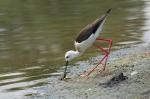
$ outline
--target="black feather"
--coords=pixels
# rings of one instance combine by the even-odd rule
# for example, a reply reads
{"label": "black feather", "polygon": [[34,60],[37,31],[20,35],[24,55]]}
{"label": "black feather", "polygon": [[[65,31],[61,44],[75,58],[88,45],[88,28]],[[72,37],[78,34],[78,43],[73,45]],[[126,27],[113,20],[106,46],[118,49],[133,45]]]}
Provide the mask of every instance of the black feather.
{"label": "black feather", "polygon": [[81,43],[81,42],[86,40],[87,39],[93,34],[95,34],[95,33],[99,27],[103,22],[106,18],[109,13],[110,13],[111,9],[108,9],[105,14],[106,15],[104,15],[90,24],[88,25],[79,32],[75,40],[76,42]]}

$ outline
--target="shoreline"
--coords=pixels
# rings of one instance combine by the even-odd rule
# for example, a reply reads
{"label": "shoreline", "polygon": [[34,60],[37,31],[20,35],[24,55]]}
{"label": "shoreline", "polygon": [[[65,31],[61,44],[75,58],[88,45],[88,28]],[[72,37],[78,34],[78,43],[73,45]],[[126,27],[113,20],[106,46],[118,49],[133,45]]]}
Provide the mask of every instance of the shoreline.
{"label": "shoreline", "polygon": [[[108,62],[107,69],[105,73],[101,73],[95,72],[91,75],[89,79],[83,78],[78,76],[79,74],[88,68],[95,65],[97,63],[96,59],[101,57],[102,56],[93,57],[86,61],[81,61],[76,63],[75,66],[70,67],[70,74],[69,72],[67,76],[72,79],[68,79],[65,81],[60,81],[58,78],[60,77],[53,77],[48,79],[49,84],[46,85],[41,88],[38,88],[36,93],[32,93],[31,96],[27,96],[27,98],[31,98],[36,97],[36,99],[88,99],[138,99],[149,99],[150,97],[150,77],[149,79],[150,71],[150,46],[148,45],[143,44],[139,44],[128,48],[118,50],[111,53]],[[124,75],[128,77],[129,78],[114,85],[110,87],[105,87],[100,84],[109,81],[113,76],[121,72],[125,74]]]}

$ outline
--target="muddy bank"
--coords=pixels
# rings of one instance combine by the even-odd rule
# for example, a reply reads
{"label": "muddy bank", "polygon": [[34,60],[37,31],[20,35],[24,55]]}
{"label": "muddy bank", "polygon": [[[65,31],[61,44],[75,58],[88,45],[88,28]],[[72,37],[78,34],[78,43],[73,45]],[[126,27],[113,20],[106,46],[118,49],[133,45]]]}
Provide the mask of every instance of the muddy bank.
{"label": "muddy bank", "polygon": [[[150,46],[148,45],[140,44],[142,45],[138,45],[112,52],[109,59],[106,71],[104,72],[98,73],[100,72],[96,71],[91,75],[89,79],[83,78],[78,76],[80,73],[89,68],[93,66],[97,63],[97,59],[102,57],[100,56],[91,58],[87,61],[85,61],[77,62],[74,66],[70,66],[68,76],[72,78],[65,81],[63,81],[59,80],[59,77],[52,77],[48,79],[48,83],[47,85],[40,88],[37,88],[36,91],[25,97],[25,98],[38,99],[149,99],[150,97]],[[114,83],[110,86],[107,86],[107,83],[113,79],[116,75],[122,73],[123,73],[123,76],[127,78]]]}

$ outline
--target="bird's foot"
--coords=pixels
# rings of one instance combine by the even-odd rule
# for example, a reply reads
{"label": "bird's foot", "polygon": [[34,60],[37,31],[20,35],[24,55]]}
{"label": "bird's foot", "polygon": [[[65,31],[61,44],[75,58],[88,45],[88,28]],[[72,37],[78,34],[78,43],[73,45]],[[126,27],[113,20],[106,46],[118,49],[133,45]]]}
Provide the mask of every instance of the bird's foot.
{"label": "bird's foot", "polygon": [[79,75],[81,76],[79,77],[87,77],[88,78],[92,72],[96,71],[95,68],[96,67],[92,68],[91,68],[86,71],[85,71]]}
{"label": "bird's foot", "polygon": [[105,71],[105,68],[104,67],[100,68],[92,67],[94,68],[91,68],[81,74],[80,73],[80,77],[85,77],[89,78],[90,75],[94,73],[95,75],[95,73],[99,73]]}
{"label": "bird's foot", "polygon": [[97,68],[97,74],[103,76],[109,75],[110,73],[108,69],[106,67],[104,70],[104,67],[99,68],[101,67]]}
{"label": "bird's foot", "polygon": [[101,63],[101,64],[96,67],[98,68],[96,68],[98,72],[103,72],[108,70],[105,68],[107,66],[105,65]]}
{"label": "bird's foot", "polygon": [[95,75],[100,74],[101,75],[105,75],[109,74],[109,70],[106,68],[104,67],[106,66],[98,66],[97,68],[93,67],[95,68],[91,68],[81,74],[80,73],[80,77],[90,78],[88,77],[92,75],[90,74],[94,75],[93,74]]}

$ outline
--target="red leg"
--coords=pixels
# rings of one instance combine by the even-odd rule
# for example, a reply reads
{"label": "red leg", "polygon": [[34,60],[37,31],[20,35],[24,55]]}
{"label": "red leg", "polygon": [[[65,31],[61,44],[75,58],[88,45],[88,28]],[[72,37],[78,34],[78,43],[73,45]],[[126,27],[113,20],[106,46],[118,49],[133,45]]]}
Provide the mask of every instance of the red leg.
{"label": "red leg", "polygon": [[104,49],[104,48],[100,46],[96,46],[96,48],[100,49],[103,53],[104,51],[104,56],[96,66],[89,71],[86,72],[86,75],[83,75],[88,77],[100,64],[103,66],[103,72],[105,69],[108,58],[112,45],[112,40],[111,39],[107,39],[97,38],[98,41],[104,41],[109,43],[108,49]]}
{"label": "red leg", "polygon": [[112,39],[107,39],[97,38],[97,40],[102,41],[108,42],[109,44],[108,49],[105,49],[99,46],[96,47],[98,48],[102,51],[106,53],[105,54],[106,57],[104,61],[104,64],[101,63],[103,62],[98,63],[104,65],[103,68],[104,66],[103,70],[104,72],[108,58],[112,45]]}

